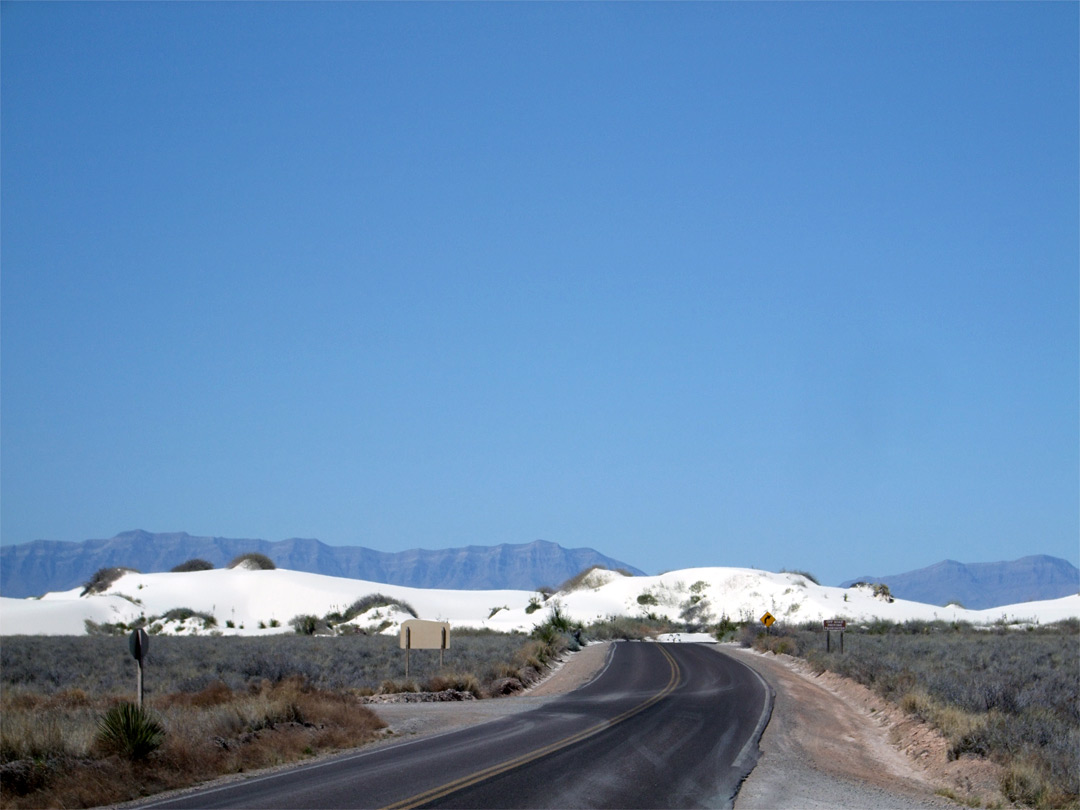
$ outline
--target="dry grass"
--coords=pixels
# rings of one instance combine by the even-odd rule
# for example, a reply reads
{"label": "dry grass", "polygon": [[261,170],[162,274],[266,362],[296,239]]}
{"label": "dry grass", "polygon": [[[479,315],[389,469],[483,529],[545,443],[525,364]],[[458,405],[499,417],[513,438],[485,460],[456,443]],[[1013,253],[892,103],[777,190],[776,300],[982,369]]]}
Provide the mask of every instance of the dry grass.
{"label": "dry grass", "polygon": [[94,745],[99,717],[118,700],[114,695],[93,700],[77,690],[46,696],[20,690],[6,690],[0,700],[0,750],[3,762],[0,783],[0,806],[5,808],[88,807],[128,800],[168,789],[194,784],[223,774],[241,772],[298,760],[320,753],[361,745],[373,739],[384,723],[352,693],[319,691],[297,677],[274,684],[264,682],[244,692],[235,692],[220,682],[195,693],[166,694],[148,702],[148,706],[167,730],[164,745],[142,763],[104,754]]}

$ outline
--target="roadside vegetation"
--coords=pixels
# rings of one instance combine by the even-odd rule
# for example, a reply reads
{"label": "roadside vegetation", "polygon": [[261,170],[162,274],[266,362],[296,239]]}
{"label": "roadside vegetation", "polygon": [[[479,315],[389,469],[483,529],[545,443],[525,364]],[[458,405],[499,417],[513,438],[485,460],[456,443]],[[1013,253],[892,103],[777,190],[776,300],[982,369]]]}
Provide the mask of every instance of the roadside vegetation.
{"label": "roadside vegetation", "polygon": [[454,690],[459,697],[492,697],[512,694],[535,682],[563,652],[577,648],[579,635],[557,607],[532,635],[459,630],[453,633],[440,670],[438,651],[412,651],[409,680],[404,678],[404,659],[396,637],[376,635],[328,636],[289,634],[249,638],[159,636],[153,638],[145,663],[145,712],[133,707],[136,666],[122,637],[102,635],[72,637],[6,636],[0,653],[0,807],[89,807],[119,802],[216,777],[299,760],[330,751],[362,745],[376,738],[383,724],[365,703],[371,695]]}
{"label": "roadside vegetation", "polygon": [[1004,766],[1002,793],[1010,802],[1034,808],[1080,808],[1080,622],[1073,620],[1050,625],[1013,629],[1003,626],[987,629],[960,623],[912,621],[899,624],[878,622],[863,628],[850,628],[845,635],[845,651],[841,656],[834,633],[832,653],[827,653],[821,626],[774,627],[766,634],[760,625],[748,624],[741,631],[741,642],[758,650],[800,656],[818,671],[830,671],[858,681],[941,731],[951,745],[950,758],[976,756],[989,758]]}
{"label": "roadside vegetation", "polygon": [[371,741],[385,724],[353,694],[319,690],[297,677],[273,683],[266,681],[235,691],[219,681],[196,692],[161,694],[147,700],[144,711],[115,694],[90,694],[76,687],[47,692],[6,688],[0,701],[0,804],[6,808],[91,807],[110,804],[200,782],[227,773],[238,773],[291,761]]}

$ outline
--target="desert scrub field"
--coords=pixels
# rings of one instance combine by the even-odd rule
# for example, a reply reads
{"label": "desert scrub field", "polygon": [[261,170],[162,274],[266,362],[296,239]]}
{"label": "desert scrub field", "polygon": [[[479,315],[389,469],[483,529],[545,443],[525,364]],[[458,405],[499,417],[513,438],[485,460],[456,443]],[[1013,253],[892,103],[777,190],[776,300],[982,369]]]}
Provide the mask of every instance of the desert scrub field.
{"label": "desert scrub field", "polygon": [[757,648],[805,657],[818,671],[831,671],[856,680],[941,730],[952,744],[951,757],[970,755],[989,757],[1006,767],[1002,792],[1011,801],[1030,807],[1080,807],[1080,623],[1076,620],[1027,629],[976,629],[969,625],[938,622],[883,623],[845,633],[845,654],[838,653],[838,638],[833,633],[833,652],[826,654],[824,633],[818,628],[775,628],[769,636],[749,627],[743,640]]}
{"label": "desert scrub field", "polygon": [[[396,637],[363,635],[328,637],[282,634],[257,638],[152,636],[145,666],[146,696],[179,692],[196,692],[218,681],[237,691],[265,680],[276,682],[296,675],[320,689],[377,689],[387,681],[404,678],[404,657]],[[136,666],[128,651],[127,638],[109,636],[9,636],[0,644],[0,681],[6,689],[29,689],[46,695],[67,689],[80,689],[92,695],[133,695]],[[482,683],[496,677],[499,665],[510,660],[526,641],[525,635],[462,631],[454,631],[440,672],[438,651],[414,650],[410,656],[410,677],[421,682],[438,674],[457,672],[472,674]]]}
{"label": "desert scrub field", "polygon": [[197,692],[159,695],[146,701],[148,728],[123,726],[104,722],[124,714],[135,715],[134,706],[111,696],[91,695],[76,687],[45,693],[6,687],[0,699],[0,803],[4,808],[89,807],[110,804],[200,782],[227,773],[236,773],[302,759],[319,753],[361,745],[374,739],[384,724],[356,695],[315,689],[298,677],[272,684],[268,681],[237,692],[219,681]]}
{"label": "desert scrub field", "polygon": [[453,634],[440,671],[438,651],[412,650],[409,681],[404,680],[404,655],[393,636],[322,637],[287,634],[254,638],[196,637],[153,637],[145,665],[145,702],[154,723],[159,723],[163,734],[146,733],[138,746],[126,746],[100,734],[102,719],[119,704],[134,699],[136,667],[124,638],[105,636],[57,637],[6,637],[0,649],[0,807],[88,807],[130,799],[232,773],[293,761],[322,752],[361,745],[371,740],[383,725],[362,699],[376,692],[461,690],[477,696],[510,694],[537,677],[569,642],[556,632],[538,632],[536,636],[460,631]]}

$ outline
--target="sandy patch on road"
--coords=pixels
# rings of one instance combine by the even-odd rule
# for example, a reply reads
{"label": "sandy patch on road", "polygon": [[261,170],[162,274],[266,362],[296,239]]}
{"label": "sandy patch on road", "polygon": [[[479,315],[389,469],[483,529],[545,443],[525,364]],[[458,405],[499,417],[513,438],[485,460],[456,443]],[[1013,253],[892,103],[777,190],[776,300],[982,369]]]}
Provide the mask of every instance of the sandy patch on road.
{"label": "sandy patch on road", "polygon": [[772,719],[762,738],[760,762],[741,788],[735,808],[813,808],[838,807],[894,808],[954,806],[935,792],[946,789],[960,799],[974,798],[984,805],[1008,805],[999,792],[1000,768],[986,760],[970,758],[948,761],[948,743],[938,731],[910,717],[862,685],[832,673],[817,675],[800,659],[725,647],[725,651],[753,666],[772,686],[777,694]]}

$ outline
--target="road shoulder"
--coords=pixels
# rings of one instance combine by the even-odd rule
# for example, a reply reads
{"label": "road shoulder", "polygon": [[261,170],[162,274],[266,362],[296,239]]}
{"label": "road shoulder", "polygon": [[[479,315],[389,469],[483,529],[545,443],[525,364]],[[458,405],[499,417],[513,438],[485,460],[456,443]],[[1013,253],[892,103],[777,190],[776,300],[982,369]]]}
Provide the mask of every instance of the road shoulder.
{"label": "road shoulder", "polygon": [[940,788],[926,768],[899,749],[892,741],[897,739],[895,714],[886,710],[885,702],[865,689],[861,700],[833,690],[811,674],[773,656],[725,645],[721,650],[754,668],[776,692],[772,717],[760,741],[761,756],[756,768],[744,782],[735,801],[735,810],[755,810],[759,808],[802,808],[812,810],[831,808],[936,808],[956,806],[934,792]]}

